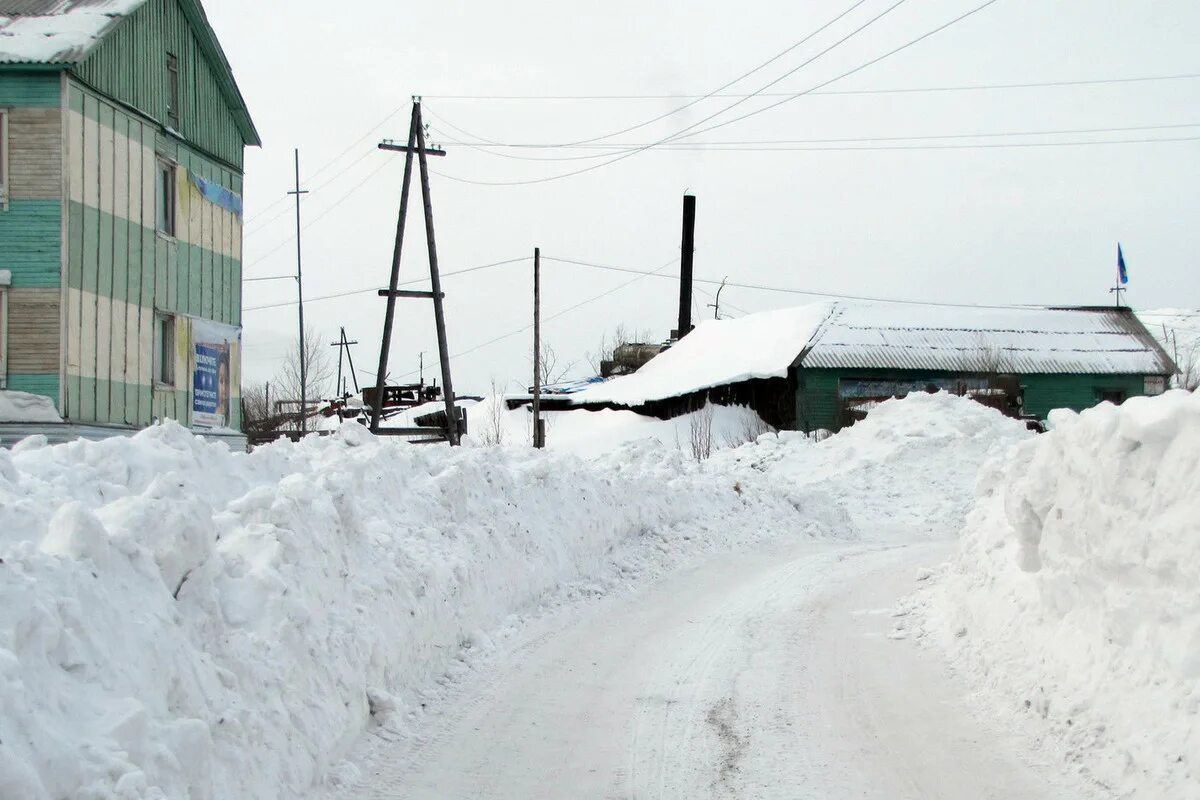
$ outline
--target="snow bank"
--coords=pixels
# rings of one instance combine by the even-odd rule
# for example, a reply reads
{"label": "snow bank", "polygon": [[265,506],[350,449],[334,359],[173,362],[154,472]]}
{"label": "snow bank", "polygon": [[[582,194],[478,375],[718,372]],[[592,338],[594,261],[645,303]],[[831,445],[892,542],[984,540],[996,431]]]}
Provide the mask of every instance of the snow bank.
{"label": "snow bank", "polygon": [[995,463],[981,475],[977,501],[964,532],[961,554],[937,577],[935,585],[921,595],[927,633],[948,647],[957,664],[986,690],[984,695],[1043,726],[1085,774],[1122,796],[1177,800],[1200,797],[1200,519],[1200,396],[1178,391],[1155,398],[1133,398],[1118,408],[1107,403],[1082,413],[1052,412],[1052,432],[1020,445],[1007,460]]}
{"label": "snow bank", "polygon": [[617,377],[573,395],[575,402],[609,402],[629,406],[639,405],[648,401],[679,396],[700,390],[756,378],[785,377],[791,365],[834,308],[831,303],[814,303],[803,306],[757,313],[735,319],[703,321],[688,335],[630,375]]}
{"label": "snow bank", "polygon": [[975,477],[980,465],[1018,442],[1033,436],[1021,423],[972,400],[946,393],[928,394],[919,393],[881,403],[863,421],[819,442],[794,432],[759,439],[759,446],[720,453],[713,460],[739,462],[755,470],[836,498],[865,535],[876,537],[951,536],[959,531],[974,500]]}
{"label": "snow bank", "polygon": [[[593,457],[608,453],[630,442],[653,441],[688,452],[693,425],[706,425],[710,434],[714,450],[745,444],[770,429],[753,410],[746,407],[711,405],[704,411],[692,412],[666,421],[622,409],[544,411],[547,449],[587,457]],[[532,438],[532,409],[528,406],[508,410],[502,397],[489,396],[469,410],[469,441],[478,444],[528,445]]]}
{"label": "snow bank", "polygon": [[401,727],[443,677],[508,621],[566,593],[605,592],[709,549],[741,546],[766,537],[850,535],[852,527],[834,503],[756,473],[735,477],[653,442],[636,443],[592,462],[527,449],[418,447],[373,437],[359,425],[346,425],[335,435],[237,453],[168,422],[127,438],[49,446],[35,436],[0,454],[0,798],[58,798],[294,798],[328,772],[374,717]]}
{"label": "snow bank", "polygon": [[8,422],[59,423],[63,421],[50,398],[40,395],[17,391],[5,390],[0,390],[0,422]]}

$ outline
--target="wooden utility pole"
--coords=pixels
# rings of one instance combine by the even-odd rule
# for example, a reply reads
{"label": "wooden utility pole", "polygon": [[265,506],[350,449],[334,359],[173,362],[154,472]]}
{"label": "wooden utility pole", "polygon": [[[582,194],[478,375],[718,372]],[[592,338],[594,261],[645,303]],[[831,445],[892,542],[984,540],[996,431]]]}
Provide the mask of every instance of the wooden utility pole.
{"label": "wooden utility pole", "polygon": [[344,396],[344,386],[342,376],[342,371],[343,355],[349,360],[350,373],[355,385],[355,394],[359,391],[356,377],[350,352],[350,346],[358,344],[357,340],[351,341],[347,340],[344,326],[340,328],[339,342],[330,343],[330,346],[339,347],[339,356],[337,377],[336,384],[337,391]]}
{"label": "wooden utility pole", "polygon": [[298,296],[298,329],[299,334],[298,349],[300,376],[300,431],[302,435],[306,432],[307,422],[307,357],[305,337],[301,248],[301,225],[300,204],[301,196],[309,192],[300,188],[299,160],[298,149],[294,149],[295,165],[295,189],[287,193],[295,196],[296,240],[296,276]]}
{"label": "wooden utility pole", "polygon": [[680,257],[681,261],[680,280],[679,311],[677,337],[681,339],[694,328],[691,321],[692,304],[694,237],[696,198],[692,195],[683,195],[683,225]]}
{"label": "wooden utility pole", "polygon": [[540,248],[535,247],[534,256],[533,289],[533,368],[534,372],[533,381],[533,446],[539,449],[545,446],[544,428],[540,410],[541,388],[542,383],[541,366],[540,309]]}
{"label": "wooden utility pole", "polygon": [[410,129],[396,230],[390,276],[389,289],[379,361],[377,373],[370,428],[372,432],[378,432],[382,413],[383,393],[394,320],[395,304],[408,203],[413,161],[413,149],[416,144],[416,128],[420,121],[418,104],[414,102],[410,122]]}
{"label": "wooden utility pole", "polygon": [[[445,150],[426,147],[421,111],[420,98],[414,98],[407,146],[386,140],[378,145],[380,149],[406,153],[406,159],[389,288],[378,293],[388,298],[372,412],[371,430],[379,433],[379,424],[382,417],[383,391],[394,318],[395,300],[402,297],[431,299],[433,301],[447,423],[446,439],[453,446],[459,444],[460,430],[451,377],[444,311],[432,212],[427,156],[445,156]],[[430,271],[431,291],[398,290],[398,280],[414,154],[418,159]]]}
{"label": "wooden utility pole", "polygon": [[452,383],[439,269],[435,238],[426,149],[419,102],[415,102],[417,120],[416,137],[421,179],[432,293],[434,305],[434,314],[443,384],[443,393],[447,422],[447,436],[450,446],[459,445],[459,426]]}

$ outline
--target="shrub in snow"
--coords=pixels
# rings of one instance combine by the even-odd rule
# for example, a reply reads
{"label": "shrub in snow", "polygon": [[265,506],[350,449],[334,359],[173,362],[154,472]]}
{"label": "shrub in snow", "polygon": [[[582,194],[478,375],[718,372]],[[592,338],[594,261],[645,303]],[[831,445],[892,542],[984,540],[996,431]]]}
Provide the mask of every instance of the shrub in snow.
{"label": "shrub in snow", "polygon": [[1007,460],[994,463],[981,474],[977,502],[964,531],[961,552],[924,597],[927,630],[949,648],[959,665],[1003,705],[1045,721],[1070,758],[1089,776],[1121,795],[1176,800],[1196,797],[1200,779],[1200,509],[1200,396],[1176,390],[1156,398],[1133,398],[1118,408],[1108,403],[1082,413],[1053,412],[1050,432],[1020,445]]}

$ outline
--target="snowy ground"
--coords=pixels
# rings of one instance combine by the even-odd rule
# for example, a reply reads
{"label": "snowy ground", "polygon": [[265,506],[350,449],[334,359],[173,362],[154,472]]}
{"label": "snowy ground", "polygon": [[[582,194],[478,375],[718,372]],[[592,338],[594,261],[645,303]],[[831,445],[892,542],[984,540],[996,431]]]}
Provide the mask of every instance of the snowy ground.
{"label": "snowy ground", "polygon": [[[500,446],[414,447],[347,425],[335,435],[235,454],[168,424],[127,439],[49,447],[35,439],[0,455],[0,799],[17,798],[419,798],[500,797],[1108,798],[1095,769],[1076,772],[1109,752],[1062,737],[1041,715],[997,714],[996,701],[1019,707],[1024,682],[1058,678],[1061,661],[1023,664],[1023,672],[979,674],[970,665],[1018,663],[1013,651],[1063,653],[1020,602],[1003,617],[1014,581],[988,535],[967,533],[955,569],[930,570],[957,549],[949,537],[993,512],[996,469],[1021,474],[1030,457],[1090,464],[1125,452],[1086,450],[1105,426],[1140,431],[1147,460],[1164,447],[1164,426],[1111,422],[1037,438],[990,410],[956,397],[923,395],[882,405],[854,429],[818,443],[799,435],[765,436],[697,463],[685,442],[696,420],[662,423],[571,412],[556,420],[550,452],[535,453],[516,440]],[[1118,662],[1136,669],[1183,665],[1155,707],[1172,731],[1189,736],[1189,649],[1178,643],[1162,660]],[[937,591],[968,614],[991,608],[990,626],[968,636],[934,636],[929,596]],[[1157,526],[1195,519],[1194,504],[1171,494],[1147,518]],[[741,410],[716,410],[708,419],[731,443],[751,426]],[[1176,628],[1145,627],[1157,636],[1196,634],[1194,606],[1180,593]],[[1192,408],[1172,395],[1149,404],[1182,425]],[[1059,586],[1087,564],[1045,557]],[[1134,573],[1122,596],[1140,596],[1152,573]],[[505,412],[495,419],[518,430],[527,411]],[[994,458],[993,466],[976,499],[975,473]],[[1091,729],[1113,710],[1095,702]],[[900,603],[932,574],[936,586]],[[1126,796],[1181,799],[1192,795],[1145,792]]]}

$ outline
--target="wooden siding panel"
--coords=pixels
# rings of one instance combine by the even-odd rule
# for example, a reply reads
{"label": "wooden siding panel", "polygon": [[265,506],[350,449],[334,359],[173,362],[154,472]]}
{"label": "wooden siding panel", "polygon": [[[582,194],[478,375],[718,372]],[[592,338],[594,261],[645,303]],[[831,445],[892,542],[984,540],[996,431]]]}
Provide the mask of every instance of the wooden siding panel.
{"label": "wooden siding panel", "polygon": [[60,361],[61,297],[59,289],[27,289],[15,288],[8,291],[8,368],[10,372],[33,373],[57,373]]}
{"label": "wooden siding panel", "polygon": [[7,377],[7,389],[42,395],[52,399],[60,414],[64,414],[60,398],[59,373],[56,371],[52,373],[20,373],[10,372]]}
{"label": "wooden siding panel", "polygon": [[216,78],[177,0],[150,0],[115,31],[73,71],[84,82],[132,107],[164,126],[167,122],[167,53],[176,54],[179,66],[180,134],[203,151],[239,169],[243,163],[243,141],[232,113],[221,92]]}
{"label": "wooden siding panel", "polygon": [[61,284],[61,240],[62,206],[59,200],[11,200],[7,209],[0,210],[0,268],[11,271],[13,287],[55,287]]}
{"label": "wooden siding panel", "polygon": [[35,108],[58,108],[61,104],[61,72],[41,70],[33,71],[23,71],[10,65],[0,72],[0,106]]}
{"label": "wooden siding panel", "polygon": [[12,108],[9,112],[9,198],[60,200],[62,193],[62,111],[58,108]]}

